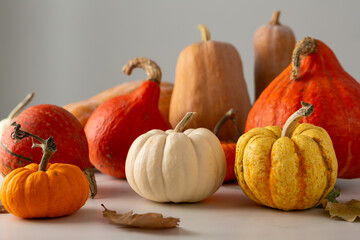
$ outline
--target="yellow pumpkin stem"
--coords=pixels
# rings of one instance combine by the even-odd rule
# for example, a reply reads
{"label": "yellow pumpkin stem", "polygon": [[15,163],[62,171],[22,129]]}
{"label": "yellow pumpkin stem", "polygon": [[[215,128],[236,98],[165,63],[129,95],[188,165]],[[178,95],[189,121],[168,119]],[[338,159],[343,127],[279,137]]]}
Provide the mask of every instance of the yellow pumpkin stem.
{"label": "yellow pumpkin stem", "polygon": [[177,125],[174,130],[174,132],[183,132],[183,131],[186,126],[191,120],[196,113],[194,112],[188,112],[184,117]]}
{"label": "yellow pumpkin stem", "polygon": [[273,25],[281,25],[279,21],[280,13],[280,11],[275,11],[273,14],[271,19],[268,23],[268,24]]}
{"label": "yellow pumpkin stem", "polygon": [[160,67],[153,61],[145,57],[137,57],[127,61],[129,62],[125,65],[124,65],[122,70],[124,74],[129,75],[131,75],[133,69],[136,68],[141,68],[145,71],[147,75],[147,79],[145,80],[154,81],[159,84],[161,83],[162,73]]}
{"label": "yellow pumpkin stem", "polygon": [[198,27],[198,28],[200,31],[201,32],[201,36],[202,42],[205,42],[210,40],[210,33],[207,27],[203,24],[199,24]]}
{"label": "yellow pumpkin stem", "polygon": [[52,136],[45,140],[37,136],[22,130],[20,130],[21,126],[22,125],[15,123],[17,122],[13,122],[10,126],[14,126],[14,130],[11,134],[11,136],[12,140],[17,141],[22,139],[26,137],[30,137],[35,138],[38,142],[39,140],[40,144],[38,143],[33,142],[32,148],[37,147],[41,147],[43,152],[42,158],[39,167],[38,171],[43,171],[45,172],[49,161],[51,157],[57,150],[56,145]]}
{"label": "yellow pumpkin stem", "polygon": [[22,101],[9,113],[8,118],[12,120],[16,117],[21,110],[31,101],[34,96],[34,92],[30,93],[25,97],[23,101]]}
{"label": "yellow pumpkin stem", "polygon": [[299,74],[301,61],[301,56],[306,56],[311,54],[315,52],[316,48],[316,40],[310,37],[305,37],[304,39],[299,41],[296,45],[293,52],[292,59],[292,69],[290,78],[291,80],[295,80]]}
{"label": "yellow pumpkin stem", "polygon": [[291,138],[293,132],[300,120],[304,117],[309,117],[313,112],[313,105],[309,103],[303,102],[301,102],[302,108],[301,108],[289,117],[284,125],[282,130],[281,137],[286,137],[284,136]]}
{"label": "yellow pumpkin stem", "polygon": [[230,119],[233,122],[235,130],[237,135],[236,140],[241,134],[238,128],[238,126],[236,120],[235,115],[237,111],[237,110],[232,108],[225,113],[224,117],[220,119],[220,120],[216,125],[213,131],[217,137],[220,130],[225,123],[226,121]]}

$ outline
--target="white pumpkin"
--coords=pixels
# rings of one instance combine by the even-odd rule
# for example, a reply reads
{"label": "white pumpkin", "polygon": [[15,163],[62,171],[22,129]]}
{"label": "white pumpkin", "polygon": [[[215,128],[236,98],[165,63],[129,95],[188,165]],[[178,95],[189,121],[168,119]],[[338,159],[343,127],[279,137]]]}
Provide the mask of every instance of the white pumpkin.
{"label": "white pumpkin", "polygon": [[194,114],[189,112],[174,130],[168,130],[165,132],[161,130],[152,130],[140,136],[135,140],[130,148],[127,156],[125,168],[127,180],[129,184],[136,193],[147,199],[159,202],[198,202],[210,196],[222,185],[226,172],[226,162],[225,155],[218,138],[210,130],[203,128],[193,129],[189,129],[184,132],[182,130]]}
{"label": "white pumpkin", "polygon": [[19,103],[10,113],[7,118],[1,120],[0,123],[0,139],[1,139],[3,134],[8,126],[10,126],[11,123],[12,125],[13,120],[19,113],[32,99],[34,95],[34,93],[29,93],[22,102]]}

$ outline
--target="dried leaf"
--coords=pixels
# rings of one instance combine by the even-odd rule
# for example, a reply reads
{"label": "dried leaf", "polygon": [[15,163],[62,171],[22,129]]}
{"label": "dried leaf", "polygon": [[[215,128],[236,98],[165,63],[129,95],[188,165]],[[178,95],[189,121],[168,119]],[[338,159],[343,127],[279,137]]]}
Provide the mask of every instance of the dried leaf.
{"label": "dried leaf", "polygon": [[151,229],[172,228],[177,227],[180,220],[179,218],[175,218],[171,217],[164,218],[162,214],[157,213],[135,214],[131,211],[127,213],[123,214],[118,214],[114,211],[108,209],[102,204],[100,205],[104,208],[103,215],[104,217],[110,219],[112,223],[126,226],[130,227],[134,227]]}
{"label": "dried leaf", "polygon": [[325,210],[329,211],[331,217],[339,217],[349,222],[354,222],[357,217],[360,217],[360,201],[356,200],[353,199],[345,203],[333,203],[325,199],[322,203],[325,209]]}

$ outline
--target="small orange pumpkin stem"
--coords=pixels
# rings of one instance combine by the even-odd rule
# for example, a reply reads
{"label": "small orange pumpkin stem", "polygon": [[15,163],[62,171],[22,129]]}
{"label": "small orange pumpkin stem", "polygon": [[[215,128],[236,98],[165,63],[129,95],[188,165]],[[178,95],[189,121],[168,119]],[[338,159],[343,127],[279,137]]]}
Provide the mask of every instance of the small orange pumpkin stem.
{"label": "small orange pumpkin stem", "polygon": [[220,119],[220,120],[216,125],[213,131],[217,137],[220,130],[225,123],[226,121],[230,119],[233,122],[235,130],[237,135],[236,140],[241,134],[238,128],[236,120],[235,115],[237,111],[238,110],[236,110],[232,108],[225,113],[224,117]]}
{"label": "small orange pumpkin stem", "polygon": [[153,61],[145,57],[137,57],[128,61],[128,63],[124,65],[122,70],[124,74],[129,75],[131,75],[133,69],[136,68],[141,68],[145,71],[147,75],[147,79],[145,80],[154,81],[159,84],[161,83],[162,73],[160,67]]}
{"label": "small orange pumpkin stem", "polygon": [[199,29],[201,33],[201,38],[203,43],[204,42],[209,41],[211,37],[210,38],[210,33],[207,27],[203,24],[199,24],[198,26],[198,30]]}
{"label": "small orange pumpkin stem", "polygon": [[309,117],[313,112],[314,111],[313,106],[312,104],[301,101],[302,108],[301,108],[290,116],[287,120],[283,127],[281,135],[281,137],[285,137],[284,136],[291,138],[293,132],[300,120],[304,117]]}
{"label": "small orange pumpkin stem", "polygon": [[316,40],[310,37],[305,37],[304,39],[299,41],[296,45],[293,52],[292,59],[292,63],[293,71],[292,69],[290,78],[291,80],[295,80],[296,79],[298,75],[300,70],[301,56],[306,56],[311,54],[315,52],[316,48]]}
{"label": "small orange pumpkin stem", "polygon": [[17,122],[13,122],[10,126],[14,126],[14,130],[11,134],[11,138],[15,141],[21,140],[22,139],[26,137],[30,137],[34,138],[40,142],[40,145],[39,143],[35,143],[33,142],[32,148],[37,147],[41,147],[43,152],[42,158],[39,167],[38,171],[43,171],[45,172],[49,161],[51,157],[57,150],[56,145],[52,136],[45,140],[37,136],[22,130],[20,130],[21,126],[22,125],[15,123]]}
{"label": "small orange pumpkin stem", "polygon": [[14,119],[23,108],[31,101],[34,96],[34,92],[30,93],[26,96],[22,102],[21,102],[9,113],[8,118],[10,119]]}
{"label": "small orange pumpkin stem", "polygon": [[196,113],[194,112],[188,112],[183,118],[177,125],[174,130],[174,132],[183,132],[183,131],[186,126],[191,120]]}
{"label": "small orange pumpkin stem", "polygon": [[268,24],[273,25],[281,25],[279,21],[280,13],[280,11],[275,11],[273,14],[271,19],[268,23]]}

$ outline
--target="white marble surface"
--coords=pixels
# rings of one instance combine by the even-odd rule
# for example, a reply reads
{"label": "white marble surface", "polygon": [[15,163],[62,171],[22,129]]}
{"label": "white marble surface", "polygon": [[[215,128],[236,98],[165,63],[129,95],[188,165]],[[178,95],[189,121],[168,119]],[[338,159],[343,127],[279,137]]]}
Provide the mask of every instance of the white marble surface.
{"label": "white marble surface", "polygon": [[[360,220],[350,223],[336,219],[331,219],[328,213],[322,209],[316,208],[311,210],[286,212],[259,206],[246,197],[236,183],[225,184],[211,197],[200,203],[184,204],[156,203],[142,198],[133,191],[125,180],[116,179],[97,172],[96,176],[98,184],[99,192],[95,199],[89,199],[85,205],[77,212],[70,216],[52,219],[25,220],[9,214],[0,214],[0,240],[17,239],[94,239],[98,240],[105,239],[246,239],[340,239],[359,239],[360,233]],[[149,230],[120,227],[110,224],[108,220],[102,217],[102,203],[109,209],[122,213],[132,210],[136,213],[155,212],[161,213],[165,216],[180,217],[179,228],[164,230]],[[354,198],[360,200],[360,179],[356,180],[338,180],[336,186],[342,190],[341,195],[338,199],[343,202]]]}

